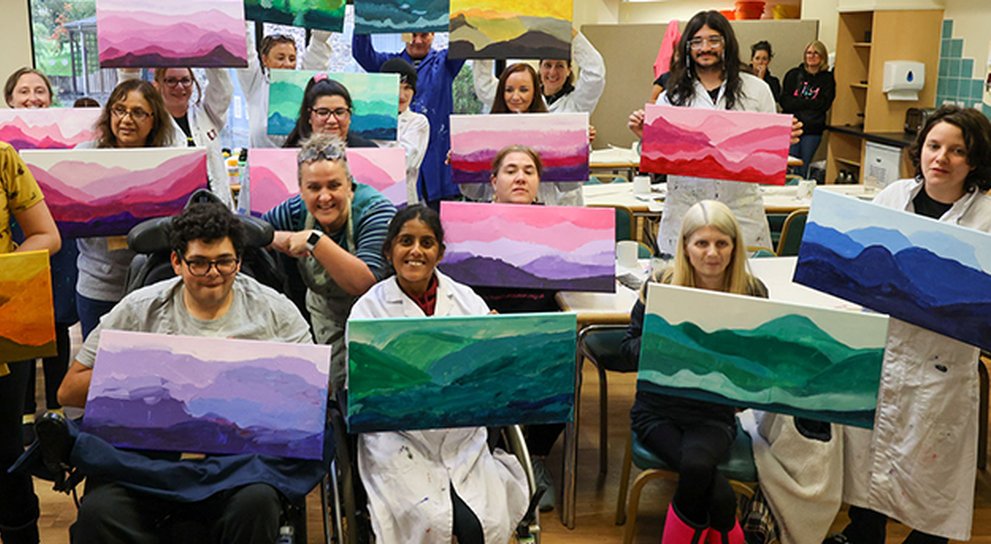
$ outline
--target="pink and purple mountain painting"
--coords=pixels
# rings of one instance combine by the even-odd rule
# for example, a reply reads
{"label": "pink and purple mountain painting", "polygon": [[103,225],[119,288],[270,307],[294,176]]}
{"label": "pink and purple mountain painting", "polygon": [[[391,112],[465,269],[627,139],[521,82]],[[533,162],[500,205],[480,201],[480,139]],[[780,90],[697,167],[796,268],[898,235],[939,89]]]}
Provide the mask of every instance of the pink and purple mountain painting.
{"label": "pink and purple mountain painting", "polygon": [[173,215],[180,212],[193,192],[208,186],[206,155],[204,148],[146,148],[138,149],[31,150],[20,153],[41,187],[47,204],[64,238],[123,235],[137,224],[147,219]]}
{"label": "pink and purple mountain painting", "polygon": [[445,233],[446,252],[439,268],[446,274],[467,285],[534,289],[615,292],[615,217],[613,209],[456,202],[442,202],[441,218]]}
{"label": "pink and purple mountain painting", "polygon": [[98,131],[94,128],[101,113],[100,108],[45,108],[41,109],[10,109],[0,110],[0,141],[5,141],[18,150],[33,149],[70,149],[81,143],[98,139]]}
{"label": "pink and purple mountain painting", "polygon": [[505,115],[451,115],[451,155],[452,179],[457,183],[488,183],[490,179],[491,162],[499,150],[510,145],[523,145],[531,147],[540,155],[543,165],[542,182],[583,182],[589,179],[588,113],[556,113],[550,114]]}
{"label": "pink and purple mountain painting", "polygon": [[[298,149],[271,149],[259,148],[249,150],[249,205],[251,214],[259,217],[290,197],[299,193],[297,162]],[[355,182],[371,185],[397,206],[405,206],[407,199],[405,184],[405,155],[403,148],[347,148],[348,165]]]}
{"label": "pink and purple mountain painting", "polygon": [[251,453],[302,459],[322,459],[331,348],[325,345],[295,344],[220,338],[180,336],[106,330],[101,336],[87,401],[82,429],[120,447],[149,450],[225,454]]}
{"label": "pink and purple mountain painting", "polygon": [[689,108],[647,104],[641,154],[640,171],[645,172],[767,184],[784,185],[791,130],[791,115]]}
{"label": "pink and purple mountain painting", "polygon": [[97,32],[100,65],[104,68],[133,67],[247,67],[247,51],[243,0],[214,0],[210,2],[190,2],[183,0],[97,0]]}

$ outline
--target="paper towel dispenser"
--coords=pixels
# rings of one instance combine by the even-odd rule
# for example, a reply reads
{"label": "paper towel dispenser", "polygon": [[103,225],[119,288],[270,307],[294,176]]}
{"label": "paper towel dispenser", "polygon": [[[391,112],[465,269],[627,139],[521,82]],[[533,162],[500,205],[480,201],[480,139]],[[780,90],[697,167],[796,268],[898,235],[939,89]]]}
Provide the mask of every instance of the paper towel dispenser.
{"label": "paper towel dispenser", "polygon": [[923,88],[925,80],[925,64],[915,61],[899,60],[901,61],[888,61],[884,62],[883,82],[882,91],[888,94],[888,99],[894,101],[913,101],[918,100],[918,92]]}

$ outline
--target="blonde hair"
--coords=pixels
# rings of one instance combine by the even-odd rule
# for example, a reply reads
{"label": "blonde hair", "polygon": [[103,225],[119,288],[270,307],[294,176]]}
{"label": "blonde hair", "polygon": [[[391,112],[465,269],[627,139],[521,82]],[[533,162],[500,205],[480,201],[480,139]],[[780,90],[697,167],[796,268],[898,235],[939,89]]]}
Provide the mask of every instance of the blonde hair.
{"label": "blonde hair", "polygon": [[819,70],[820,72],[829,70],[829,66],[828,51],[826,45],[822,42],[818,40],[810,41],[803,50],[803,66],[804,64],[804,54],[810,47],[816,50],[819,54],[822,60]]}
{"label": "blonde hair", "polygon": [[757,281],[748,271],[746,250],[740,225],[729,207],[721,202],[710,200],[703,200],[690,207],[684,216],[674,262],[672,266],[655,275],[654,281],[688,287],[696,287],[694,270],[687,255],[687,241],[696,231],[704,227],[712,227],[731,238],[734,243],[730,261],[724,274],[723,292],[739,294],[751,294],[757,287]]}

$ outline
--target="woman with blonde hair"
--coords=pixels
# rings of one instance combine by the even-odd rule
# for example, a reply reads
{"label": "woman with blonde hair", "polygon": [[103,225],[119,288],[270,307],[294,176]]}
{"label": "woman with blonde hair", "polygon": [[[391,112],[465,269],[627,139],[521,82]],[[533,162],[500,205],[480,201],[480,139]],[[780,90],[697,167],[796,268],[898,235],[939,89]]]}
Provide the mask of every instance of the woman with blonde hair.
{"label": "woman with blonde hair", "polygon": [[[715,469],[728,453],[736,434],[735,407],[647,392],[638,388],[631,414],[632,430],[646,447],[679,473],[678,484],[664,523],[662,544],[713,542],[728,544],[741,544],[745,541],[736,514],[736,498],[728,480]],[[763,283],[748,272],[742,229],[731,211],[723,202],[703,200],[690,207],[683,220],[673,265],[652,275],[651,281],[668,284],[766,298],[767,290]],[[631,313],[631,322],[621,346],[622,353],[633,364],[638,364],[645,309],[646,284]]]}
{"label": "woman with blonde hair", "polygon": [[827,47],[821,42],[815,39],[805,47],[803,63],[787,72],[782,83],[781,94],[778,98],[783,112],[793,114],[803,125],[803,132],[798,143],[792,144],[788,154],[799,157],[803,162],[801,173],[807,176],[809,166],[821,141],[826,124],[826,116],[835,97],[835,82],[833,74],[829,69]]}

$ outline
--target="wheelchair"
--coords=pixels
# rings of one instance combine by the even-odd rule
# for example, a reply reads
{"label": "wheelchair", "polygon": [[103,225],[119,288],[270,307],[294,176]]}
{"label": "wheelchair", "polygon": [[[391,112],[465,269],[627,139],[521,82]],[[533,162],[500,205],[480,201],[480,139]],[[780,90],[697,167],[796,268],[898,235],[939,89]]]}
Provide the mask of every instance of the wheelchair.
{"label": "wheelchair", "polygon": [[[358,472],[357,453],[357,434],[348,434],[344,417],[346,393],[337,392],[338,403],[331,406],[329,410],[336,448],[335,458],[321,491],[324,519],[325,542],[337,544],[367,544],[374,541],[365,493]],[[519,521],[514,533],[518,543],[540,543],[539,501],[545,489],[536,487],[536,480],[521,426],[511,425],[503,427],[489,427],[489,446],[491,450],[498,445],[515,456],[523,467],[530,491],[530,501],[523,519]]]}

